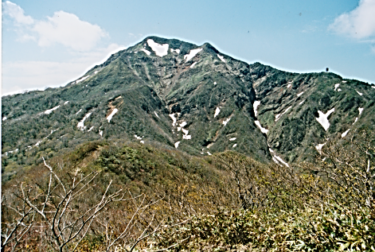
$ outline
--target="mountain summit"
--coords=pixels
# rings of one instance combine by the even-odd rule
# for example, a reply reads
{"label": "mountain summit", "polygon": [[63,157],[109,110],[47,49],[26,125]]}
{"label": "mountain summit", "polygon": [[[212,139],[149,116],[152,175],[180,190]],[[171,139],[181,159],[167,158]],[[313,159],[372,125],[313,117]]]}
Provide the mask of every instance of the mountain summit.
{"label": "mountain summit", "polygon": [[375,123],[375,87],[359,81],[344,79],[333,73],[317,73],[301,74],[284,72],[259,63],[247,64],[222,53],[208,43],[199,46],[178,40],[150,36],[133,46],[114,54],[102,64],[94,67],[81,77],[63,87],[2,97],[2,117],[3,165],[9,173],[17,165],[30,164],[46,156],[50,157],[61,151],[73,148],[82,142],[102,139],[115,140],[119,139],[160,144],[167,147],[179,149],[194,155],[206,155],[227,150],[235,150],[262,162],[274,161],[283,165],[304,160],[319,153],[328,139],[339,135],[344,139],[361,127],[372,130]]}

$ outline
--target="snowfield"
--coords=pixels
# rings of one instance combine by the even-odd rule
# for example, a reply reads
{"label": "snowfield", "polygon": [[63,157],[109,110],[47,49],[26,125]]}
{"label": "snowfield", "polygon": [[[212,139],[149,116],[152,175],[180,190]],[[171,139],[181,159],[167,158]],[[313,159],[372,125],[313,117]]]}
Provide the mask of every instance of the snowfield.
{"label": "snowfield", "polygon": [[151,39],[149,39],[148,38],[147,43],[155,53],[157,56],[162,57],[168,54],[168,52],[169,44],[164,44],[162,45],[155,42]]}

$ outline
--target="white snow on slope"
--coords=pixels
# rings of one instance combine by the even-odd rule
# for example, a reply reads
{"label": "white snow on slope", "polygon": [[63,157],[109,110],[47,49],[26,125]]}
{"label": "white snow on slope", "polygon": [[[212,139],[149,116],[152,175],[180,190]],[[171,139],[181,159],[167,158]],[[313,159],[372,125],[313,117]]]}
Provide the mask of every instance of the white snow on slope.
{"label": "white snow on slope", "polygon": [[297,93],[297,97],[300,97],[304,92],[304,91],[298,94]]}
{"label": "white snow on slope", "polygon": [[78,112],[77,111],[75,115],[79,114],[82,110],[81,108]]}
{"label": "white snow on slope", "polygon": [[281,157],[277,156],[275,151],[273,151],[270,147],[269,150],[270,152],[273,157],[273,161],[278,164],[280,163],[284,165],[285,166],[289,167],[289,164],[284,161]]}
{"label": "white snow on slope", "polygon": [[147,42],[148,44],[155,53],[158,56],[162,57],[168,54],[168,52],[169,44],[164,44],[162,45],[155,42],[151,39],[148,39]]}
{"label": "white snow on slope", "polygon": [[373,85],[370,87],[375,89],[375,85]]}
{"label": "white snow on slope", "polygon": [[299,105],[301,105],[306,101],[304,100],[300,102]]}
{"label": "white snow on slope", "polygon": [[191,68],[193,68],[197,63],[198,62],[194,62],[190,67]]}
{"label": "white snow on slope", "polygon": [[361,115],[363,111],[364,108],[358,108],[359,112],[359,115]]}
{"label": "white snow on slope", "polygon": [[85,76],[75,81],[76,84],[78,84],[78,83],[83,81],[89,77],[90,76]]}
{"label": "white snow on slope", "polygon": [[353,125],[358,121],[358,117],[356,117],[354,122]]}
{"label": "white snow on slope", "polygon": [[235,138],[230,138],[229,141],[235,141],[237,139]]}
{"label": "white snow on slope", "polygon": [[144,52],[148,55],[149,55],[152,53],[144,48],[143,48],[140,50]]}
{"label": "white snow on slope", "polygon": [[357,90],[355,91],[361,96],[363,96],[363,93],[362,93]]}
{"label": "white snow on slope", "polygon": [[100,129],[99,134],[102,138],[103,134],[103,131],[101,130]]}
{"label": "white snow on slope", "polygon": [[186,62],[190,61],[193,58],[201,51],[202,51],[202,48],[196,48],[198,49],[194,49],[190,50],[189,54],[184,55],[184,58]]}
{"label": "white snow on slope", "polygon": [[81,121],[77,124],[77,128],[83,131],[85,131],[83,130],[87,127],[85,126],[84,125],[85,120],[89,118],[91,114],[91,112],[90,112],[86,114]]}
{"label": "white snow on slope", "polygon": [[219,115],[220,111],[220,109],[218,106],[215,110],[214,118]]}
{"label": "white snow on slope", "polygon": [[334,91],[337,91],[338,87],[339,89],[340,83],[338,83],[333,86],[335,86]]}
{"label": "white snow on slope", "polygon": [[315,146],[316,150],[320,153],[318,154],[321,154],[321,151],[323,147],[326,143],[322,143],[324,144],[319,144]]}
{"label": "white snow on slope", "polygon": [[226,124],[230,121],[231,117],[227,118],[227,119],[223,121],[223,125],[226,126]]}
{"label": "white snow on slope", "polygon": [[93,126],[87,131],[89,132],[93,130],[94,128],[94,126]]}
{"label": "white snow on slope", "polygon": [[235,148],[237,145],[238,144],[234,144],[232,148]]}
{"label": "white snow on slope", "polygon": [[178,54],[180,53],[180,49],[171,49],[173,48],[170,49],[172,53],[174,52]]}
{"label": "white snow on slope", "polygon": [[144,144],[144,140],[141,140],[140,143],[143,144]]}
{"label": "white snow on slope", "polygon": [[67,101],[63,103],[65,104],[63,105],[67,105],[69,102],[69,101]]}
{"label": "white snow on slope", "polygon": [[169,116],[172,120],[173,121],[172,124],[173,127],[176,126],[177,119],[176,118],[174,114],[172,113],[173,114],[169,114]]}
{"label": "white snow on slope", "polygon": [[180,128],[181,126],[182,128],[186,126],[188,124],[186,123],[188,122],[184,121],[180,124]]}
{"label": "white snow on slope", "polygon": [[154,111],[155,116],[159,118],[160,118],[157,113],[158,112]]}
{"label": "white snow on slope", "polygon": [[43,113],[47,115],[51,113],[55,110],[59,108],[61,106],[59,105],[51,109],[44,111]]}
{"label": "white snow on slope", "polygon": [[342,136],[341,137],[343,138],[349,133],[350,129],[349,129],[340,135]]}
{"label": "white snow on slope", "polygon": [[214,85],[218,84],[216,83],[218,82],[214,82]]}
{"label": "white snow on slope", "polygon": [[138,140],[142,140],[142,137],[138,136],[135,134],[134,137]]}
{"label": "white snow on slope", "polygon": [[258,108],[261,103],[261,101],[254,101],[253,107],[255,116],[256,118],[258,114]]}
{"label": "white snow on slope", "polygon": [[330,115],[331,114],[335,111],[335,108],[332,109],[328,111],[326,112],[328,113],[323,113],[322,111],[318,110],[319,115],[318,119],[317,117],[316,119],[321,125],[325,130],[326,132],[330,126],[330,124],[328,120],[328,118]]}
{"label": "white snow on slope", "polygon": [[255,122],[256,126],[260,129],[262,133],[267,134],[269,130],[265,128],[261,127],[263,126],[261,125],[259,120],[256,120]]}
{"label": "white snow on slope", "polygon": [[180,141],[179,141],[174,144],[176,149],[177,149],[180,143]]}
{"label": "white snow on slope", "polygon": [[226,61],[222,55],[217,54],[218,58],[223,62],[227,62]]}
{"label": "white snow on slope", "polygon": [[181,128],[182,131],[184,135],[183,134],[183,139],[191,139],[191,135],[188,135],[188,133],[189,131],[185,129]]}
{"label": "white snow on slope", "polygon": [[112,120],[113,116],[118,112],[118,109],[117,108],[113,109],[113,111],[109,114],[111,115],[108,115],[106,119],[107,119],[108,123]]}
{"label": "white snow on slope", "polygon": [[279,114],[278,113],[275,117],[275,122],[279,120],[284,114],[288,112],[288,109],[289,111],[292,107],[291,106],[287,108],[283,113]]}
{"label": "white snow on slope", "polygon": [[289,88],[293,85],[291,84],[289,84],[288,83],[287,88]]}
{"label": "white snow on slope", "polygon": [[208,155],[213,155],[209,152],[207,152]]}
{"label": "white snow on slope", "polygon": [[7,119],[6,115],[5,117],[2,118],[2,121],[8,120]]}

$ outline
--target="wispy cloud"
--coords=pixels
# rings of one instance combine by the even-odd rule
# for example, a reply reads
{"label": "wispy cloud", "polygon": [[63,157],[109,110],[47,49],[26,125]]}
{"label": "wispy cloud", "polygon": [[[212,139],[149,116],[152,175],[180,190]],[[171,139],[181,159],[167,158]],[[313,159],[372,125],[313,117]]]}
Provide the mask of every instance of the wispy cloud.
{"label": "wispy cloud", "polygon": [[44,89],[48,87],[56,87],[64,85],[78,78],[95,65],[103,62],[113,53],[126,48],[117,44],[110,44],[108,47],[95,49],[89,52],[76,52],[76,56],[69,60],[60,62],[54,61],[27,61],[7,62],[3,63],[3,81],[2,94],[7,95],[21,92],[27,90]]}
{"label": "wispy cloud", "polygon": [[44,47],[50,46],[56,44],[61,44],[71,49],[78,51],[87,51],[93,49],[102,38],[109,35],[101,28],[97,25],[84,21],[80,20],[76,15],[62,11],[56,11],[52,17],[47,17],[46,20],[36,20],[31,17],[24,14],[24,10],[19,6],[9,1],[3,3],[4,16],[5,15],[9,16],[13,21],[18,30],[20,40],[36,40],[39,46]]}
{"label": "wispy cloud", "polygon": [[375,0],[360,0],[358,7],[348,13],[344,13],[337,17],[334,21],[329,27],[329,30],[333,31],[341,35],[347,36],[356,39],[363,39],[370,38],[375,36]]}

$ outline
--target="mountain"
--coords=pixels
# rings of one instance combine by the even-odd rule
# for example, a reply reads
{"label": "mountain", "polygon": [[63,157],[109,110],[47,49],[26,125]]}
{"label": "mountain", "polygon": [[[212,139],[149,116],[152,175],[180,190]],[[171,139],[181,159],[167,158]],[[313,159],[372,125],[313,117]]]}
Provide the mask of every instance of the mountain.
{"label": "mountain", "polygon": [[199,46],[174,39],[167,39],[151,36],[135,45],[114,54],[102,64],[94,67],[78,79],[60,88],[49,88],[44,91],[34,91],[2,97],[2,151],[3,177],[9,178],[20,169],[41,162],[42,157],[52,157],[72,149],[81,143],[103,139],[110,141],[134,141],[162,146],[171,149],[178,149],[193,155],[209,155],[227,150],[237,151],[265,163],[272,161],[285,165],[305,160],[317,155],[329,138],[340,137],[347,139],[359,129],[374,130],[375,120],[375,90],[373,85],[355,80],[344,79],[336,74],[327,72],[302,74],[285,72],[259,63],[249,64],[225,55],[208,43]]}

